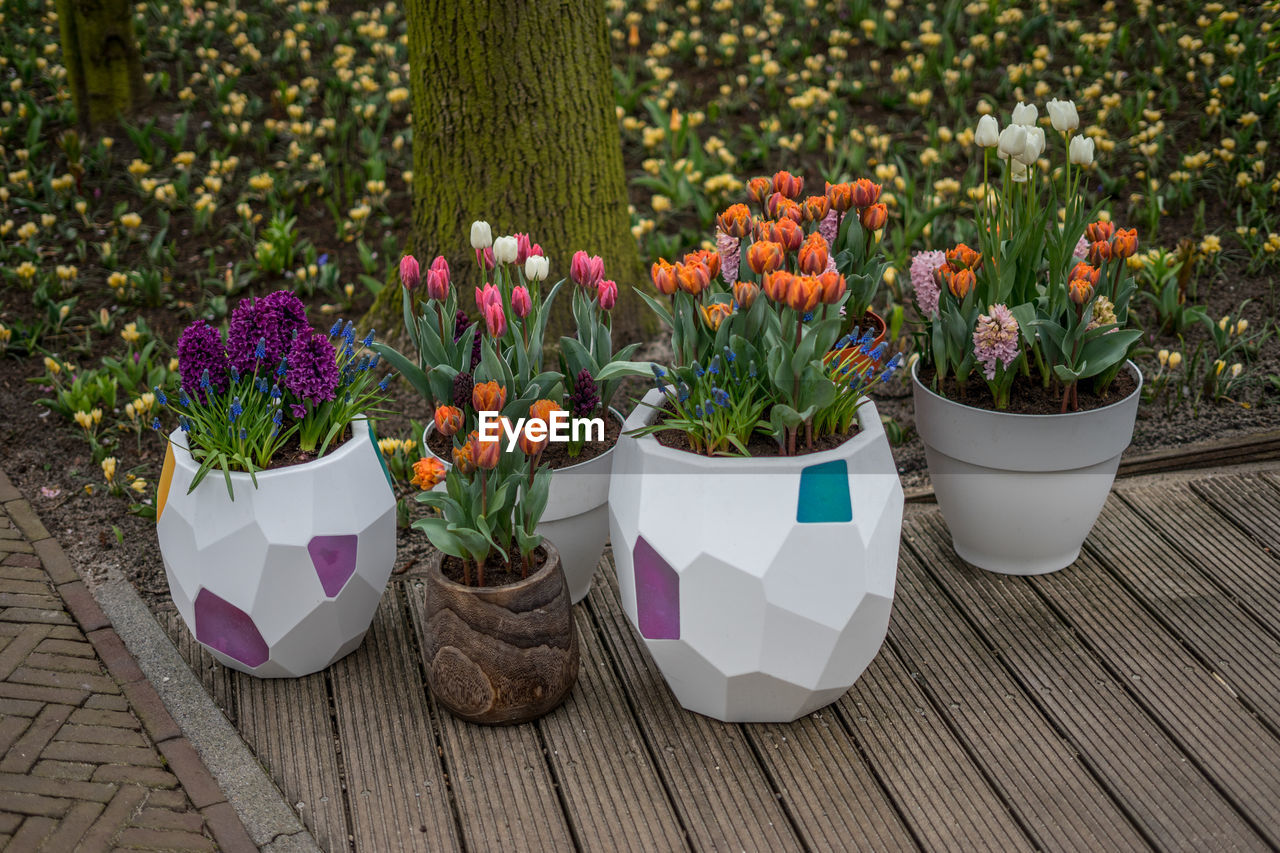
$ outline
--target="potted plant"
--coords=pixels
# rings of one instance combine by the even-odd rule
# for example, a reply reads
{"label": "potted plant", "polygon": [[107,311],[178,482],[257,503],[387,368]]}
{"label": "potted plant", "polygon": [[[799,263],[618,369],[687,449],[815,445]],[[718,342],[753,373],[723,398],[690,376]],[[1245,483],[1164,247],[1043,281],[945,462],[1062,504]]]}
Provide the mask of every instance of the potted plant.
{"label": "potted plant", "polygon": [[[1074,103],[1053,100],[1048,103],[1049,119],[1068,156],[1062,168],[1046,177],[1041,165],[1048,141],[1034,105],[1020,104],[1013,110],[1013,122],[1001,131],[994,116],[982,117],[974,139],[984,150],[984,182],[976,209],[980,252],[961,243],[940,257],[925,258],[913,273],[917,302],[925,318],[919,361],[912,369],[916,424],[926,451],[931,480],[958,555],[978,567],[1009,574],[1040,574],[1072,564],[1107,498],[1123,450],[1130,443],[1143,377],[1127,356],[1141,332],[1127,327],[1133,286],[1126,261],[1137,250],[1137,231],[1120,229],[1084,206],[1080,187],[1093,159],[1093,139],[1075,133],[1080,123]],[[1002,164],[1002,176],[994,185],[988,181],[992,148]]]}
{"label": "potted plant", "polygon": [[[534,400],[553,399],[569,414],[571,433],[577,423],[602,427],[575,433],[582,438],[550,446],[543,461],[554,470],[539,532],[557,544],[574,603],[585,597],[608,538],[607,501],[613,446],[621,429],[621,417],[610,406],[622,377],[648,373],[648,366],[627,361],[638,343],[613,351],[611,311],[618,297],[617,283],[604,278],[604,260],[580,250],[573,257],[571,268],[574,335],[561,337],[557,347],[546,347],[545,332],[554,301],[568,280],[562,279],[543,292],[550,266],[540,247],[524,233],[494,239],[488,222],[475,222],[471,231],[477,264],[486,283],[475,291],[476,324],[458,309],[459,298],[444,257],[437,257],[423,277],[418,260],[405,255],[400,266],[405,325],[418,357],[413,361],[386,345],[375,345],[436,409],[469,407],[470,389],[482,381],[496,381],[513,390],[502,414],[513,419],[526,417]],[[448,465],[449,441],[430,425],[423,439],[424,450]],[[466,411],[467,429],[476,427],[474,411]]]}
{"label": "potted plant", "polygon": [[242,301],[232,314],[227,337],[201,320],[186,327],[177,345],[180,388],[156,391],[158,400],[177,414],[178,426],[170,435],[157,496],[157,533],[172,599],[192,635],[224,665],[260,677],[297,677],[321,670],[358,647],[372,619],[394,563],[396,543],[395,498],[368,416],[383,402],[387,379],[375,377],[380,358],[361,351],[372,342],[372,334],[359,341],[351,324],[336,323],[327,335],[309,326],[302,302],[289,291]]}
{"label": "potted plant", "polygon": [[[740,233],[757,235],[744,249],[746,263],[731,286],[722,271],[738,262],[716,254],[697,254],[654,264],[655,285],[671,299],[645,298],[673,333],[675,364],[653,368],[656,384],[628,419],[616,451],[609,503],[613,551],[623,607],[683,707],[726,721],[790,721],[834,701],[850,687],[877,653],[887,630],[894,591],[903,495],[884,430],[866,388],[893,375],[901,356],[885,360],[885,344],[873,345],[874,333],[849,341],[841,311],[849,301],[847,278],[829,265],[830,247],[817,230],[792,236],[794,219],[752,221]],[[837,343],[857,353],[826,359]]]}
{"label": "potted plant", "polygon": [[[436,512],[415,522],[436,548],[427,564],[423,644],[427,681],[432,695],[454,715],[477,724],[523,723],[551,711],[565,699],[576,680],[579,652],[568,587],[558,550],[536,531],[549,494],[551,470],[541,463],[556,403],[544,399],[535,404],[536,415],[517,425],[518,440],[513,443],[484,427],[463,435],[460,416],[442,421],[441,428],[452,441],[452,464],[447,473],[442,462],[429,456],[420,461],[415,482],[424,490],[417,498]],[[506,389],[492,380],[474,388],[474,408],[496,420],[506,401]],[[514,429],[508,422],[501,431],[510,435]],[[443,480],[445,491],[431,491]]]}

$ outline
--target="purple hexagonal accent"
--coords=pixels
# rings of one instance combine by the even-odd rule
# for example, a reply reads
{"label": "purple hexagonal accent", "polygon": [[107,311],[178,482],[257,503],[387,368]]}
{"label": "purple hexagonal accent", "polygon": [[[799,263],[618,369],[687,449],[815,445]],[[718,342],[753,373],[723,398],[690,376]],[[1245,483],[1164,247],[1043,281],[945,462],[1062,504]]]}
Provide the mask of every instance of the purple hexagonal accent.
{"label": "purple hexagonal accent", "polygon": [[207,589],[201,589],[194,602],[196,633],[198,641],[250,667],[257,667],[267,661],[269,654],[268,646],[249,615]]}
{"label": "purple hexagonal accent", "polygon": [[355,533],[346,535],[317,535],[308,542],[308,550],[326,595],[331,598],[337,595],[355,571],[358,537]]}
{"label": "purple hexagonal accent", "polygon": [[641,634],[648,639],[680,639],[679,577],[675,571],[643,537],[638,537],[633,553],[638,621]]}

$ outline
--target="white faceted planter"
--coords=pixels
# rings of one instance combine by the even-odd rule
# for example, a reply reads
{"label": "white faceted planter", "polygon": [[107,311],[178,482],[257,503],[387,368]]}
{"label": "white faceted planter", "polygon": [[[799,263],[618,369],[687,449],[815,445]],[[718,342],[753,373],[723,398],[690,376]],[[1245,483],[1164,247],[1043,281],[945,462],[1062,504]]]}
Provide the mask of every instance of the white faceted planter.
{"label": "white faceted planter", "polygon": [[628,419],[615,451],[609,503],[612,546],[623,607],[679,702],[688,709],[728,722],[789,722],[823,707],[844,695],[878,653],[887,630],[894,592],[904,495],[878,413],[869,400],[859,408],[859,435],[833,450],[793,457],[713,459],[662,446],[652,435],[634,439],[624,433],[651,422],[664,397],[655,388]]}
{"label": "white faceted planter", "polygon": [[325,456],[312,462],[258,473],[256,489],[248,473],[233,473],[234,500],[229,496],[221,471],[214,468],[191,494],[187,491],[198,469],[180,429],[172,433],[157,498],[157,532],[172,598],[192,635],[224,665],[260,677],[297,677],[321,670],[359,647],[373,617],[394,564],[396,545],[395,500],[386,468],[366,420],[352,422],[353,436]]}
{"label": "white faceted planter", "polygon": [[954,551],[966,562],[990,571],[1014,575],[1037,575],[1059,570],[1073,564],[1107,499],[1123,452],[1132,438],[1143,378],[1132,361],[1125,363],[1138,385],[1129,396],[1099,409],[1061,414],[1027,415],[976,408],[944,398],[923,385],[912,368],[916,428],[925,447],[929,473],[939,508],[952,534]]}
{"label": "white faceted planter", "polygon": [[[556,545],[569,589],[572,603],[576,604],[585,598],[608,541],[609,525],[607,505],[614,447],[592,459],[552,471],[546,507],[535,531]],[[436,428],[431,423],[424,432],[422,446],[426,452],[450,468],[451,462],[436,455],[428,446],[427,441]],[[443,492],[446,487],[442,482],[434,488]]]}

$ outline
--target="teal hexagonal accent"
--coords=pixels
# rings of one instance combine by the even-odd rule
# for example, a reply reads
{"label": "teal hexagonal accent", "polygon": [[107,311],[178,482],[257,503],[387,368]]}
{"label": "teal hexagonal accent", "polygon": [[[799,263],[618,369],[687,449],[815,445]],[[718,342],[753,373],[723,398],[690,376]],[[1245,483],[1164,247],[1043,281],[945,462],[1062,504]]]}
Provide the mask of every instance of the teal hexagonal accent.
{"label": "teal hexagonal accent", "polygon": [[827,523],[850,522],[852,518],[852,511],[848,472],[846,460],[841,459],[804,468],[801,473],[796,516],[797,523]]}

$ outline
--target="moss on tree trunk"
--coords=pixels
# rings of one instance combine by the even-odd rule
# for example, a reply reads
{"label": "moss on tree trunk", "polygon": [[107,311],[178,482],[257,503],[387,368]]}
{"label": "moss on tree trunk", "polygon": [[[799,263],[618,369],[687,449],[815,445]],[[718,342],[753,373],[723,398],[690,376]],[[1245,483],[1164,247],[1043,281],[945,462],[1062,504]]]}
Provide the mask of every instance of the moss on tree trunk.
{"label": "moss on tree trunk", "polygon": [[146,93],[134,29],[133,4],[127,0],[57,0],[62,49],[79,122],[84,130],[108,122],[129,113],[141,104]]}
{"label": "moss on tree trunk", "polygon": [[[551,260],[551,281],[568,276],[571,254],[579,248],[604,257],[606,276],[619,282],[620,298],[614,312],[615,338],[638,337],[643,303],[629,291],[644,275],[632,233],[615,104],[604,3],[594,0],[525,3],[518,0],[407,0],[406,5],[413,105],[414,227],[405,247],[426,265],[438,253],[448,258],[456,284],[464,288],[460,304],[474,314],[470,288],[481,281],[469,240],[470,225],[476,218],[490,221],[495,236],[527,230]],[[400,288],[385,287],[366,320],[379,330],[400,326]],[[568,292],[557,300],[556,333],[568,330]]]}

